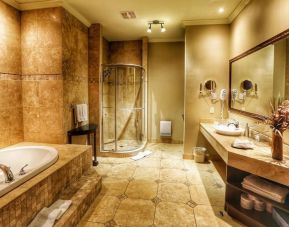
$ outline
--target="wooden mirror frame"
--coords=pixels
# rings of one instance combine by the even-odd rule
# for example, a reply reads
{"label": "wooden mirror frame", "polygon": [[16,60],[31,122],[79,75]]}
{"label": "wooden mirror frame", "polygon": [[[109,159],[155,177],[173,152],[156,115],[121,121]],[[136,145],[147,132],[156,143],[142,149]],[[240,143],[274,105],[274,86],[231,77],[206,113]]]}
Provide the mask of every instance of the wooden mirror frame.
{"label": "wooden mirror frame", "polygon": [[289,38],[289,29],[288,29],[284,31],[254,47],[243,53],[237,56],[229,61],[229,110],[233,112],[241,114],[258,120],[263,119],[264,116],[259,114],[249,112],[232,108],[232,96],[231,92],[232,88],[232,63],[249,55],[259,50],[272,44],[285,38]]}

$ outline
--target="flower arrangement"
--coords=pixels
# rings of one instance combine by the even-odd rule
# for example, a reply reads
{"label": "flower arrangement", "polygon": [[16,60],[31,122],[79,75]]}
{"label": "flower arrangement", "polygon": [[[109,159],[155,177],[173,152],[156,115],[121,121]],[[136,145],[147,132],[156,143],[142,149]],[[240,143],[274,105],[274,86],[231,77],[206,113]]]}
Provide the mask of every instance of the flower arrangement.
{"label": "flower arrangement", "polygon": [[274,159],[281,160],[283,159],[283,132],[287,129],[289,128],[289,100],[285,100],[276,108],[271,104],[272,109],[272,113],[269,117],[264,117],[263,120],[265,124],[269,125],[273,132],[272,137],[272,156]]}
{"label": "flower arrangement", "polygon": [[268,117],[265,118],[265,123],[270,126],[270,127],[273,131],[273,133],[278,134],[281,136],[285,130],[289,128],[289,101],[287,100],[285,101],[283,101],[281,105],[280,105],[275,109],[272,104],[272,114]]}

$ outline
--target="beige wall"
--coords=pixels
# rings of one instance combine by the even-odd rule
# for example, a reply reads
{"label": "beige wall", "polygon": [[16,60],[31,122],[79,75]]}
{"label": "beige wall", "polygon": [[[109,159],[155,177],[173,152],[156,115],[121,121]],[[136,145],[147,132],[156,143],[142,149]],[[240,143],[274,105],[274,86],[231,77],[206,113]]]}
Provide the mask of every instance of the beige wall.
{"label": "beige wall", "polygon": [[239,15],[233,22],[231,25],[231,58],[232,58],[259,44],[264,41],[281,32],[289,28],[289,20],[287,19],[289,14],[289,0],[253,0]]}
{"label": "beige wall", "polygon": [[161,141],[159,130],[160,120],[172,120],[172,142],[183,142],[183,122],[182,115],[184,112],[184,42],[171,42],[169,43],[149,43],[148,72],[148,126],[148,137],[149,141]]}
{"label": "beige wall", "polygon": [[0,147],[2,147],[23,141],[23,130],[22,107],[22,97],[21,68],[21,60],[20,37],[20,13],[10,6],[0,1],[0,67]]}
{"label": "beige wall", "polygon": [[[200,139],[199,128],[199,122],[201,118],[211,118],[213,117],[220,118],[221,106],[220,102],[212,103],[211,102],[209,97],[199,97],[199,91],[200,83],[203,83],[207,80],[211,79],[216,81],[218,96],[220,89],[228,89],[228,77],[229,73],[228,69],[229,53],[229,25],[208,25],[206,26],[191,26],[186,28],[185,41],[185,114],[184,147],[184,157],[190,158],[192,153],[191,151],[193,147],[197,145]],[[214,107],[216,113],[212,114],[209,113],[210,107]]]}

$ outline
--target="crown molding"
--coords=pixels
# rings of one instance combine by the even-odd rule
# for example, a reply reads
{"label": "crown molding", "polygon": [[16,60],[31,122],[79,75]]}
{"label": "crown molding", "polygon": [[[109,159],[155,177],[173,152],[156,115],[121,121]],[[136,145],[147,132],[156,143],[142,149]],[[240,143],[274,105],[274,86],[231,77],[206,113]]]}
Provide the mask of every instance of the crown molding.
{"label": "crown molding", "polygon": [[224,19],[208,19],[192,20],[185,20],[183,21],[183,25],[184,27],[188,26],[197,25],[205,25],[222,24],[229,24],[229,20],[226,18]]}
{"label": "crown molding", "polygon": [[78,11],[65,1],[63,1],[62,7],[64,8],[74,16],[80,21],[88,27],[90,27],[92,23],[80,13]]}
{"label": "crown molding", "polygon": [[184,38],[172,39],[165,39],[151,38],[153,39],[149,39],[149,43],[154,43],[169,42],[184,42]]}
{"label": "crown molding", "polygon": [[26,2],[19,0],[2,0],[6,3],[21,11],[31,10],[38,9],[47,8],[58,7],[62,7],[64,8],[79,20],[88,27],[91,25],[91,22],[87,19],[75,9],[68,3],[64,0],[52,0],[32,1]]}
{"label": "crown molding", "polygon": [[183,25],[184,27],[188,26],[197,25],[204,25],[223,24],[231,24],[233,21],[242,11],[250,2],[252,0],[241,0],[240,2],[232,12],[229,16],[228,18],[220,19],[209,19],[191,20],[185,20],[183,21]]}
{"label": "crown molding", "polygon": [[17,2],[14,0],[2,0],[9,5],[10,5],[15,8],[19,10],[20,10],[20,6],[19,6],[18,2]]}
{"label": "crown molding", "polygon": [[228,19],[231,24],[234,20],[243,10],[251,1],[252,0],[242,0],[233,11],[229,16]]}

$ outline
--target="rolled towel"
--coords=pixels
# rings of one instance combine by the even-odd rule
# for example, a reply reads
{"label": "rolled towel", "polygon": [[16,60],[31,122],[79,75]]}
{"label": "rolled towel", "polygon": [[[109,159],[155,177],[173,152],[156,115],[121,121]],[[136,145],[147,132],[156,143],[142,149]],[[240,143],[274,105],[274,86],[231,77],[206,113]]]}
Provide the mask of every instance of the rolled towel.
{"label": "rolled towel", "polygon": [[62,211],[58,209],[54,210],[50,210],[50,209],[45,207],[39,212],[33,220],[28,226],[29,227],[52,227],[54,224],[58,216],[59,216],[61,212]]}
{"label": "rolled towel", "polygon": [[242,149],[253,149],[255,146],[253,142],[248,140],[237,139],[233,142],[232,147]]}

